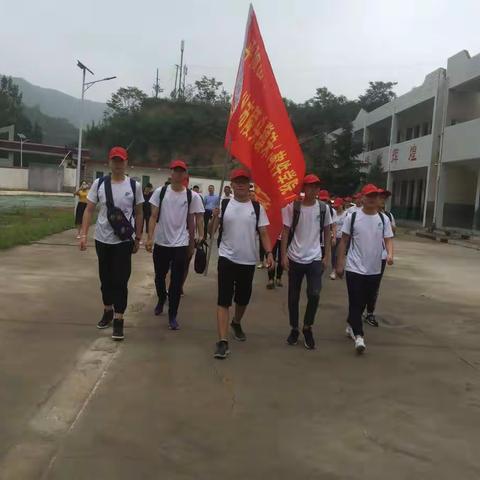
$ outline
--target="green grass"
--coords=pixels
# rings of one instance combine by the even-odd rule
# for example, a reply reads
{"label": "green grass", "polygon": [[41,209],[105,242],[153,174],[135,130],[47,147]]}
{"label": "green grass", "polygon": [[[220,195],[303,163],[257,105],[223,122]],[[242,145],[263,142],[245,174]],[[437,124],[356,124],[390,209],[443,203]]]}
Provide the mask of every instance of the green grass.
{"label": "green grass", "polygon": [[74,220],[72,208],[49,208],[45,207],[37,208],[28,208],[16,207],[4,211],[0,211],[0,249],[4,249],[19,245],[26,244],[43,238],[49,235],[69,229],[74,228]]}

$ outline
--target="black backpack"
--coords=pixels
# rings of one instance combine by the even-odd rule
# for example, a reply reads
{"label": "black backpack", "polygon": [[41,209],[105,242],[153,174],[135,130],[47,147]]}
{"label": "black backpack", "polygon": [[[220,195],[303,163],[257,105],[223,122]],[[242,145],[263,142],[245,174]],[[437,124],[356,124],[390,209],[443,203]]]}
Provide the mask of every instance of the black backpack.
{"label": "black backpack", "polygon": [[207,247],[204,242],[200,242],[197,246],[194,261],[194,268],[195,272],[202,275],[205,271],[207,263]]}
{"label": "black backpack", "polygon": [[[229,197],[221,200],[221,213],[219,229],[219,233],[217,241],[218,248],[219,247],[222,239],[223,233],[223,221],[226,209],[230,200]],[[256,216],[256,230],[258,234],[258,227],[260,212],[260,203],[252,200],[251,202]]]}
{"label": "black backpack", "polygon": [[[347,252],[352,244],[353,246],[353,240],[354,226],[357,214],[356,210],[355,212],[352,213],[352,216],[350,230],[350,237],[349,242],[347,248]],[[383,233],[382,238],[384,237],[385,231],[385,220],[382,213],[378,211],[378,215],[380,216],[382,223],[383,229]]]}
{"label": "black backpack", "polygon": [[107,218],[115,234],[121,241],[131,240],[135,230],[131,223],[131,218],[135,216],[136,196],[136,181],[130,177],[130,183],[133,194],[132,216],[128,220],[122,210],[114,205],[113,195],[112,190],[111,175],[108,175],[101,178],[98,183],[97,194],[97,200],[98,198],[98,192],[101,185],[104,184],[106,198],[107,214]]}
{"label": "black backpack", "polygon": [[[165,196],[167,190],[167,186],[163,186],[161,189],[159,196],[159,202],[157,219],[157,223],[159,222],[161,210],[162,203]],[[192,200],[192,192],[191,190],[187,188],[186,190],[187,198],[187,220],[186,218],[187,229],[188,231],[188,218],[190,207]]]}
{"label": "black backpack", "polygon": [[[295,232],[299,222],[301,208],[302,202],[298,200],[294,202],[293,209],[293,215],[292,224],[290,228],[289,236],[288,241],[288,246],[292,242]],[[320,211],[320,244],[323,245],[324,226],[326,213],[326,209],[327,205],[322,201],[318,200],[318,203]]]}

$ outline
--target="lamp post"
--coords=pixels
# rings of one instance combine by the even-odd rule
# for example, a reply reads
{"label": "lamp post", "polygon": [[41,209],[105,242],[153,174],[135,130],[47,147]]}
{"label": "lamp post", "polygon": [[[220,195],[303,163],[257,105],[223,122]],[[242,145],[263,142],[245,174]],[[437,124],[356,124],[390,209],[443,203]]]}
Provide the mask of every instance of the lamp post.
{"label": "lamp post", "polygon": [[82,141],[83,132],[84,100],[85,92],[93,85],[100,82],[111,80],[116,78],[116,76],[108,77],[100,79],[95,81],[85,82],[87,70],[91,75],[95,74],[87,67],[84,64],[77,60],[77,65],[82,71],[82,81],[81,104],[81,108],[79,130],[77,157],[76,182],[76,190],[78,190],[80,186],[81,172]]}
{"label": "lamp post", "polygon": [[23,134],[21,133],[17,133],[18,138],[19,136],[20,142],[20,167],[23,168],[23,144],[28,141],[27,137]]}

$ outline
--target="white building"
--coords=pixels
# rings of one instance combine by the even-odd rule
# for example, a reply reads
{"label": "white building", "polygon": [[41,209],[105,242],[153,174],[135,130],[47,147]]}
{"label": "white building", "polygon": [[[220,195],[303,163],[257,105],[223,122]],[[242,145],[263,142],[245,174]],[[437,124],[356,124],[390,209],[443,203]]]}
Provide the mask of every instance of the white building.
{"label": "white building", "polygon": [[365,145],[360,158],[366,168],[380,158],[387,177],[387,188],[392,191],[391,208],[398,218],[421,222],[425,226],[449,227],[480,230],[480,55],[471,58],[465,50],[448,59],[447,69],[441,68],[427,75],[422,85],[369,113],[361,110],[353,123],[354,136]]}

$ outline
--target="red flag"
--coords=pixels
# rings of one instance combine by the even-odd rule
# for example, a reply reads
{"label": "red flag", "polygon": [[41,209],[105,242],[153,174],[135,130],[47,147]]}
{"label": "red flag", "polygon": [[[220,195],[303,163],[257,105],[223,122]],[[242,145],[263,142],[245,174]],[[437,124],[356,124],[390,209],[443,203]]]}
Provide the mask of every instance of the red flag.
{"label": "red flag", "polygon": [[256,185],[256,196],[265,208],[270,221],[269,234],[274,243],[282,228],[281,209],[298,195],[301,188],[305,170],[304,158],[291,124],[270,64],[252,5],[250,7],[243,50],[241,56],[226,135],[225,147],[230,149],[231,155],[252,171],[252,178]]}

